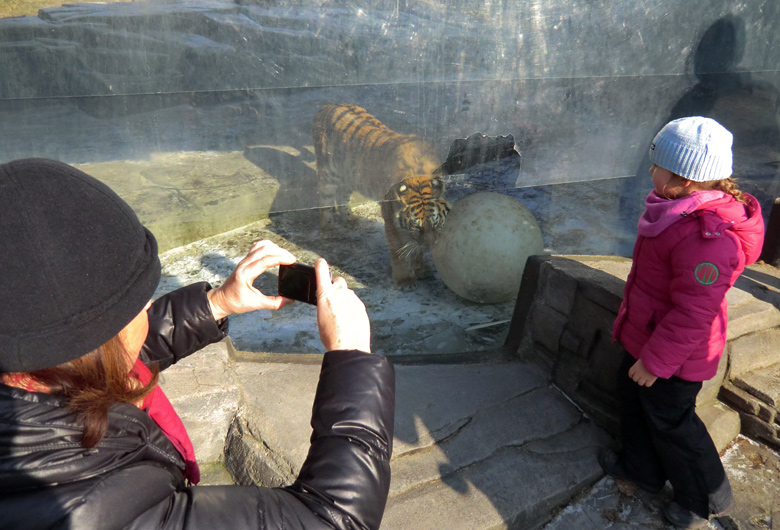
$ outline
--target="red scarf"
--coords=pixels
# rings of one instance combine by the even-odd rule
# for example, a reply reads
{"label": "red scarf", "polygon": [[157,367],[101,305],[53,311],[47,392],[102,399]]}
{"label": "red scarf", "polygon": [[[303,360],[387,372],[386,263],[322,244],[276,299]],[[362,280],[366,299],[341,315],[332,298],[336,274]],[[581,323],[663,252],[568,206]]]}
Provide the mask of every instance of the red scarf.
{"label": "red scarf", "polygon": [[[200,472],[195,457],[194,449],[185,427],[162,389],[158,385],[144,398],[140,408],[148,413],[152,420],[156,423],[182,456],[185,462],[184,477],[192,484],[197,484],[200,480]],[[132,372],[145,386],[151,381],[152,375],[150,369],[138,358]]]}

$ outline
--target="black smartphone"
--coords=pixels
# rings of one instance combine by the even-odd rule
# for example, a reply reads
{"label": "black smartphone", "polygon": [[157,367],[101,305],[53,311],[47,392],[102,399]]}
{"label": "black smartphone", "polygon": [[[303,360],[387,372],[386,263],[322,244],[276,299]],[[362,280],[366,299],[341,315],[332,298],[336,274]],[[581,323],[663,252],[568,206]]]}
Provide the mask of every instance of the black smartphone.
{"label": "black smartphone", "polygon": [[314,305],[317,305],[317,288],[315,270],[313,266],[296,263],[289,265],[280,265],[278,275],[278,294],[285,297]]}

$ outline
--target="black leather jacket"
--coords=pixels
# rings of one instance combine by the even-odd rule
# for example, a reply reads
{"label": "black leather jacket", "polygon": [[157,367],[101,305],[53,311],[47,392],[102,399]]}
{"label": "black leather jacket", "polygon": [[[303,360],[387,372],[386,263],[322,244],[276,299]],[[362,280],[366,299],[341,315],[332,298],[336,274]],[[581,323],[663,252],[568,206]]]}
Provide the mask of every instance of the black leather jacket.
{"label": "black leather jacket", "polygon": [[[368,529],[379,528],[389,487],[394,413],[394,372],[386,358],[354,351],[336,351],[325,354],[313,408],[311,448],[295,484],[282,489],[251,486],[186,486],[182,476],[183,462],[177,451],[146,413],[129,404],[115,405],[110,414],[107,434],[95,448],[85,449],[79,443],[81,431],[72,414],[57,396],[20,390],[0,384],[0,529],[76,528],[81,529],[135,528],[140,529]],[[150,310],[150,333],[142,355],[158,361],[162,369],[226,334],[227,321],[216,323],[210,313],[205,294],[210,287],[203,283],[185,287],[157,300]]]}

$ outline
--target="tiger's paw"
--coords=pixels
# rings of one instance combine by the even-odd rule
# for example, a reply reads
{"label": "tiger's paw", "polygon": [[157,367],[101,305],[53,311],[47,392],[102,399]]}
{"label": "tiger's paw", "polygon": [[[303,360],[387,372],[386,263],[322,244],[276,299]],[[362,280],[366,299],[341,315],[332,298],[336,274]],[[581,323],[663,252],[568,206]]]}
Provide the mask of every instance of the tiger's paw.
{"label": "tiger's paw", "polygon": [[413,277],[408,277],[400,279],[393,279],[393,285],[395,289],[408,292],[409,291],[414,291],[417,287],[417,279]]}

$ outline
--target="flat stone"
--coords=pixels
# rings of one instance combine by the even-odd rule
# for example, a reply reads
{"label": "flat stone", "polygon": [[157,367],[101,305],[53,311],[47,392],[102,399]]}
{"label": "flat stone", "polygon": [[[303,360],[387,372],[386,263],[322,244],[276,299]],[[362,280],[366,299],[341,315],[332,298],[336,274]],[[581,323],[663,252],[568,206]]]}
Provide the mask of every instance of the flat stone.
{"label": "flat stone", "polygon": [[780,409],[780,362],[767,369],[755,370],[733,378],[734,385],[746,391],[768,405],[776,409]]}
{"label": "flat stone", "polygon": [[755,416],[758,416],[760,409],[758,399],[741,389],[726,381],[720,389],[719,398],[732,407],[741,412]]}
{"label": "flat stone", "polygon": [[[543,521],[555,507],[598,478],[602,472],[595,460],[596,449],[611,442],[605,432],[583,418],[582,413],[558,390],[549,386],[540,369],[524,362],[396,366],[396,426],[390,497],[383,528],[436,528],[436,521],[448,521],[448,528],[489,528],[504,521],[519,520],[530,522]],[[239,450],[248,469],[240,483],[255,481],[275,486],[296,473],[307,454],[310,432],[308,420],[319,370],[318,364],[241,362],[236,367],[237,378],[246,392],[246,403],[240,414],[245,432]],[[516,476],[535,476],[535,486],[532,495],[516,482]]]}
{"label": "flat stone", "polygon": [[547,384],[547,379],[539,368],[529,363],[512,362],[508,363],[480,363],[451,365],[447,364],[412,366],[396,365],[396,406],[394,456],[398,456],[438,442],[450,436],[459,429],[462,421],[472,417],[480,411],[504,402]]}
{"label": "flat stone", "polygon": [[157,237],[160,250],[164,251],[257,221],[260,216],[257,212],[268,213],[280,185],[276,179],[246,158],[241,151],[220,152],[202,151],[182,153],[158,153],[142,160],[117,160],[79,164],[78,168],[106,183],[129,203],[142,221]]}
{"label": "flat stone", "polygon": [[569,315],[574,303],[577,290],[577,280],[570,275],[560,272],[554,267],[548,266],[543,268],[540,274],[540,283],[542,290],[541,296],[543,297],[544,302],[555,310],[565,315]]}
{"label": "flat stone", "polygon": [[285,460],[295,474],[299,470],[308,452],[309,446],[311,409],[316,389],[320,369],[319,365],[310,364],[252,363],[236,363],[236,374],[244,392],[245,400],[241,415],[255,438],[265,446],[266,450]]}
{"label": "flat stone", "polygon": [[[396,366],[396,405],[394,458],[433,445],[457,432],[475,413],[547,384],[538,367],[521,363],[504,364],[473,364],[449,365]],[[294,471],[300,468],[308,451],[310,431],[309,418],[319,373],[319,364],[275,363],[237,363],[236,374],[246,394],[246,403],[242,415],[270,451],[282,455]]]}
{"label": "flat stone", "polygon": [[546,439],[570,429],[582,419],[582,415],[565,397],[561,392],[551,387],[542,387],[520,395],[477,412],[454,433],[438,443],[422,450],[396,456],[393,460],[393,473],[390,495],[396,496],[417,486],[437,479],[446,472],[461,469],[485,459],[503,447],[523,445],[533,440]]}
{"label": "flat stone", "polygon": [[747,302],[737,305],[731,305],[731,300],[727,294],[729,302],[728,316],[729,320],[727,334],[727,340],[733,340],[748,334],[754,332],[780,325],[780,312],[775,306],[770,303],[755,299],[751,297],[746,293],[733,287],[728,293],[739,293],[747,298]]}
{"label": "flat stone", "polygon": [[570,499],[579,491],[599,479],[603,474],[596,460],[597,448],[606,443],[603,431],[588,423],[582,423],[549,439],[520,446],[503,446],[488,458],[462,469],[450,470],[442,465],[442,480],[428,483],[389,500],[383,521],[383,528],[398,530],[417,530],[421,528],[442,528],[442,523],[450,530],[471,530],[479,528],[534,528],[550,518],[552,511]]}
{"label": "flat stone", "polygon": [[703,382],[702,388],[697,397],[697,406],[712,402],[716,400],[719,393],[719,390],[723,383],[726,375],[729,363],[728,355],[722,355],[718,365],[718,367],[715,377]]}
{"label": "flat stone", "polygon": [[552,352],[557,351],[563,331],[568,321],[567,316],[546,305],[539,303],[535,303],[529,318],[530,324],[530,332],[534,340]]}
{"label": "flat stone", "polygon": [[768,445],[776,449],[780,449],[780,428],[775,424],[771,424],[755,416],[743,415],[741,419],[742,421],[742,431],[748,436],[753,439]]}
{"label": "flat stone", "polygon": [[697,407],[697,414],[706,426],[709,433],[719,453],[730,445],[735,438],[739,435],[741,426],[739,413],[719,402],[714,402],[702,407]]}
{"label": "flat stone", "polygon": [[193,355],[184,359],[161,373],[160,384],[182,420],[196,449],[196,457],[199,463],[215,463],[221,459],[227,430],[237,411],[241,396],[241,392],[232,374],[227,352],[227,343],[223,341],[210,345]]}
{"label": "flat stone", "polygon": [[745,374],[774,365],[778,362],[778,351],[780,351],[780,328],[769,328],[742,336],[727,344],[729,355],[730,365],[728,377],[732,379],[741,377]]}

